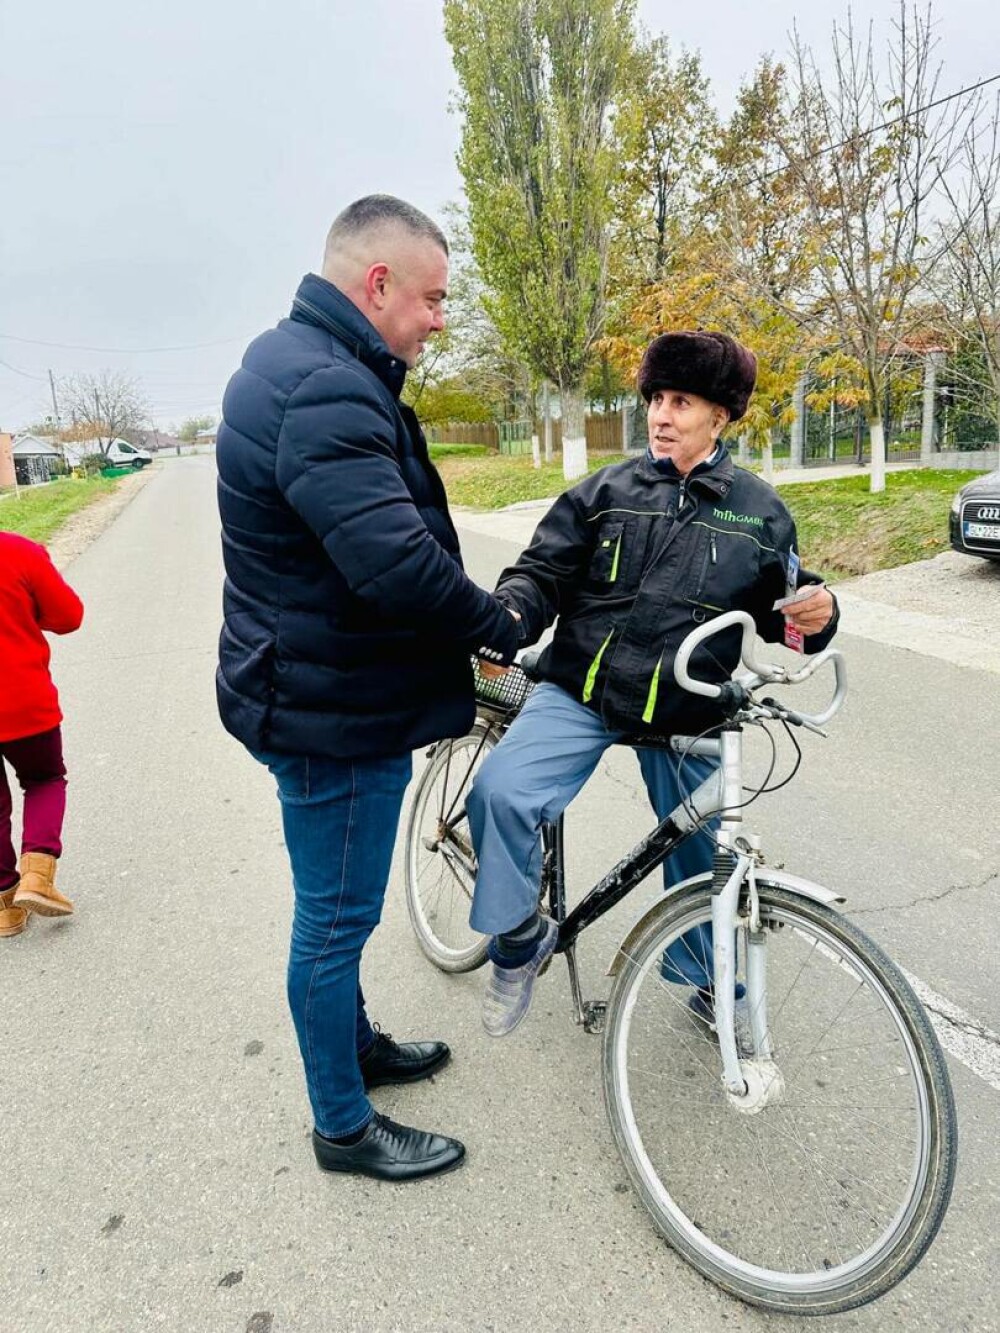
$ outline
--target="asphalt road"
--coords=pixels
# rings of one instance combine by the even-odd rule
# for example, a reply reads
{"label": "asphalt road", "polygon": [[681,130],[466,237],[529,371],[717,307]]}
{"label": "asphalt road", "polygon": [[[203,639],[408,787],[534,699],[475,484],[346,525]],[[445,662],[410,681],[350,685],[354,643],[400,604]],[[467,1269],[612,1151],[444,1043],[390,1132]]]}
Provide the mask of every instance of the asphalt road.
{"label": "asphalt road", "polygon": [[[166,462],[127,510],[67,572],[88,605],[84,631],[55,645],[72,787],[61,885],[77,899],[78,915],[64,923],[39,923],[0,950],[6,1018],[0,1052],[3,1169],[0,1173],[0,1330],[4,1333],[338,1333],[649,1330],[694,1333],[793,1327],[728,1299],[699,1278],[656,1237],[630,1190],[610,1137],[600,1093],[599,1041],[572,1025],[565,970],[558,961],[542,984],[530,1021],[510,1040],[491,1043],[479,1026],[481,974],[449,979],[422,961],[407,924],[398,855],[383,922],[365,959],[372,1014],[397,1036],[443,1035],[455,1050],[452,1066],[427,1085],[379,1091],[376,1103],[396,1118],[458,1134],[470,1149],[461,1172],[405,1189],[320,1175],[311,1159],[309,1114],[282,988],[291,892],[271,781],[218,726],[212,684],[221,584],[212,458]],[[852,695],[828,742],[811,737],[797,782],[757,807],[767,850],[790,869],[847,891],[850,910],[914,976],[995,1032],[1000,1029],[996,936],[999,675],[846,634]],[[877,1305],[823,1322],[832,1331],[991,1333],[1000,1327],[996,1201],[1000,1196],[1000,1092],[956,1058],[950,1064],[961,1121],[961,1160],[953,1204],[938,1240],[915,1274]],[[570,814],[571,893],[577,894],[649,824],[633,756],[615,751]],[[580,953],[588,994],[604,993],[604,966],[640,904],[627,900],[584,937]],[[517,553],[517,544],[472,531],[463,538],[471,570],[485,583]]]}

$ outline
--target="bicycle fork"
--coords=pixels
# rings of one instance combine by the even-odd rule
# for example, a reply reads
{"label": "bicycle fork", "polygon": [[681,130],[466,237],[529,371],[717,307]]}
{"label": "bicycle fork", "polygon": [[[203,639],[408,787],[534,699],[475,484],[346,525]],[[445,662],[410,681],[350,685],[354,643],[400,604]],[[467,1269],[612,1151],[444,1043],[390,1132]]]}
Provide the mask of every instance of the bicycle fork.
{"label": "bicycle fork", "polygon": [[[767,1014],[766,957],[767,937],[760,920],[756,883],[758,839],[742,839],[742,734],[736,729],[722,731],[720,738],[722,816],[713,871],[712,922],[713,944],[713,983],[716,1026],[722,1064],[722,1082],[735,1107],[753,1112],[781,1096],[782,1083],[775,1064]],[[741,1065],[735,1030],[736,945],[741,889],[747,884],[746,984],[754,1057]]]}

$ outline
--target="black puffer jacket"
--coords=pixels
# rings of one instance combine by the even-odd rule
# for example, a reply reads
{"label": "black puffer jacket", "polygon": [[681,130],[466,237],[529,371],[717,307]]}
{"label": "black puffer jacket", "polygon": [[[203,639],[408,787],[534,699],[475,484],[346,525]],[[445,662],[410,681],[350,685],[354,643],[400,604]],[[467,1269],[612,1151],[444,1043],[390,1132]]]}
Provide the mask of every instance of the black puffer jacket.
{"label": "black puffer jacket", "polygon": [[444,492],[412,410],[398,402],[406,371],[365,317],[335,286],[311,274],[300,285],[291,316],[253,342],[227,389],[217,445],[218,487],[226,577],[217,691],[224,726],[251,749],[355,757],[401,753],[438,738],[464,734],[475,717],[469,651],[488,644],[507,662],[517,648],[516,625],[508,611],[465,576]]}
{"label": "black puffer jacket", "polygon": [[[672,669],[680,641],[698,624],[734,608],[749,611],[764,639],[782,641],[785,621],[772,603],[785,594],[789,551],[797,548],[794,522],[773,487],[734,465],[723,447],[713,462],[699,464],[684,481],[647,457],[606,467],[561,496],[540,524],[528,549],[497,583],[498,596],[521,612],[526,640],[533,643],[558,616],[554,639],[539,661],[540,674],[599,712],[609,727],[635,733],[696,733],[719,719],[712,702],[679,689]],[[693,676],[717,682],[728,679],[738,661],[740,632],[731,629],[696,651],[690,667]],[[823,633],[805,639],[808,653],[824,648],[835,632],[837,614]],[[817,577],[802,570],[798,583],[815,582]]]}

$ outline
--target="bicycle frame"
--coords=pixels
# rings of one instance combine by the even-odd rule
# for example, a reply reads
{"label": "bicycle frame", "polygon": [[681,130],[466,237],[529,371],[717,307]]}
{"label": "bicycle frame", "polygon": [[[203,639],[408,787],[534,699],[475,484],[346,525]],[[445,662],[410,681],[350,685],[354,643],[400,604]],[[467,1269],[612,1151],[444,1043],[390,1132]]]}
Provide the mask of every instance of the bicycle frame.
{"label": "bicycle frame", "polygon": [[[548,862],[543,854],[543,889],[548,888],[554,919],[559,922],[559,939],[555,951],[563,952],[574,945],[580,933],[618,903],[705,822],[724,809],[739,807],[742,798],[739,776],[742,751],[738,747],[735,764],[737,775],[734,797],[731,777],[728,794],[725,788],[725,763],[702,783],[691,796],[664,819],[599,881],[569,915],[558,914],[555,909],[564,904],[564,886],[560,884],[557,901],[552,898],[552,885],[546,885],[545,872]],[[688,753],[721,760],[726,736],[734,737],[741,748],[741,730],[735,726],[725,730],[717,741],[697,741]],[[563,819],[561,815],[554,825],[543,826],[543,853],[551,851],[548,844],[555,837],[561,854],[556,858],[561,870],[562,829]],[[692,744],[689,738],[677,737],[671,740],[670,748],[682,753]],[[734,765],[731,758],[728,767],[731,776]],[[637,742],[629,741],[633,748],[642,748]],[[697,812],[698,819],[692,818],[692,812]],[[736,824],[740,822],[737,809]]]}
{"label": "bicycle frame", "polygon": [[[653,746],[716,760],[719,767],[596,883],[572,912],[566,912],[563,816],[541,828],[542,860],[540,894],[559,930],[556,951],[566,954],[577,1021],[595,1032],[601,1026],[604,1002],[583,1002],[574,948],[580,933],[616,905],[685,841],[716,816],[721,816],[716,841],[723,855],[717,858],[712,878],[713,985],[716,1017],[726,1087],[736,1096],[745,1092],[736,1046],[734,1026],[735,982],[737,964],[734,929],[744,884],[748,890],[747,991],[755,1053],[764,1061],[772,1056],[766,1009],[766,952],[759,917],[755,875],[761,861],[758,837],[743,835],[743,727],[753,715],[734,710],[715,738],[627,736],[619,742],[637,749]],[[751,690],[766,682],[800,683],[827,661],[833,662],[837,684],[828,707],[817,716],[784,711],[793,722],[818,731],[843,703],[846,684],[841,655],[829,648],[795,670],[756,662],[752,648],[754,622],[743,612],[730,612],[692,632],[681,646],[674,668],[678,684],[694,693],[716,698],[723,692],[721,686],[691,678],[688,669],[692,652],[700,642],[732,624],[743,626],[741,660],[752,673],[735,683],[743,690],[744,707]],[[509,715],[495,715],[488,705],[480,717],[500,737],[507,729]]]}
{"label": "bicycle frame", "polygon": [[[588,1029],[596,1025],[601,1007],[582,1001],[574,949],[579,934],[614,906],[662,863],[669,854],[715,815],[722,814],[717,843],[735,858],[728,874],[716,870],[712,905],[713,975],[717,1028],[725,1087],[736,1096],[744,1095],[746,1087],[737,1050],[734,1022],[735,986],[737,961],[734,928],[742,885],[747,882],[750,890],[750,925],[764,941],[757,916],[755,885],[756,849],[741,845],[742,811],[742,725],[735,723],[725,726],[716,740],[672,737],[670,749],[718,760],[720,765],[700,786],[597,883],[574,910],[566,916],[563,849],[563,818],[543,828],[542,887],[548,895],[551,915],[560,924],[556,952],[566,952],[577,1015]],[[766,1006],[766,949],[751,945],[747,958],[747,995],[757,1058],[770,1060],[772,1053]]]}

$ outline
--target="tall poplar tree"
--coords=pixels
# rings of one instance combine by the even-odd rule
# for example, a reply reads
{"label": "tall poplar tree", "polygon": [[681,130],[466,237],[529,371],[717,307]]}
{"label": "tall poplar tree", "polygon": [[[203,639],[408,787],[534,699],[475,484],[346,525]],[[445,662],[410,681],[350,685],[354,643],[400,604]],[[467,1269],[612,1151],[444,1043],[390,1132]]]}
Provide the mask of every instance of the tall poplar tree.
{"label": "tall poplar tree", "polygon": [[458,106],[464,117],[459,162],[464,180],[474,255],[487,287],[489,310],[507,345],[519,355],[537,377],[558,386],[563,424],[563,467],[566,478],[581,476],[587,469],[584,429],[584,382],[595,341],[601,332],[614,177],[618,168],[614,116],[627,77],[634,43],[634,0],[444,0],[445,27],[459,81]]}

